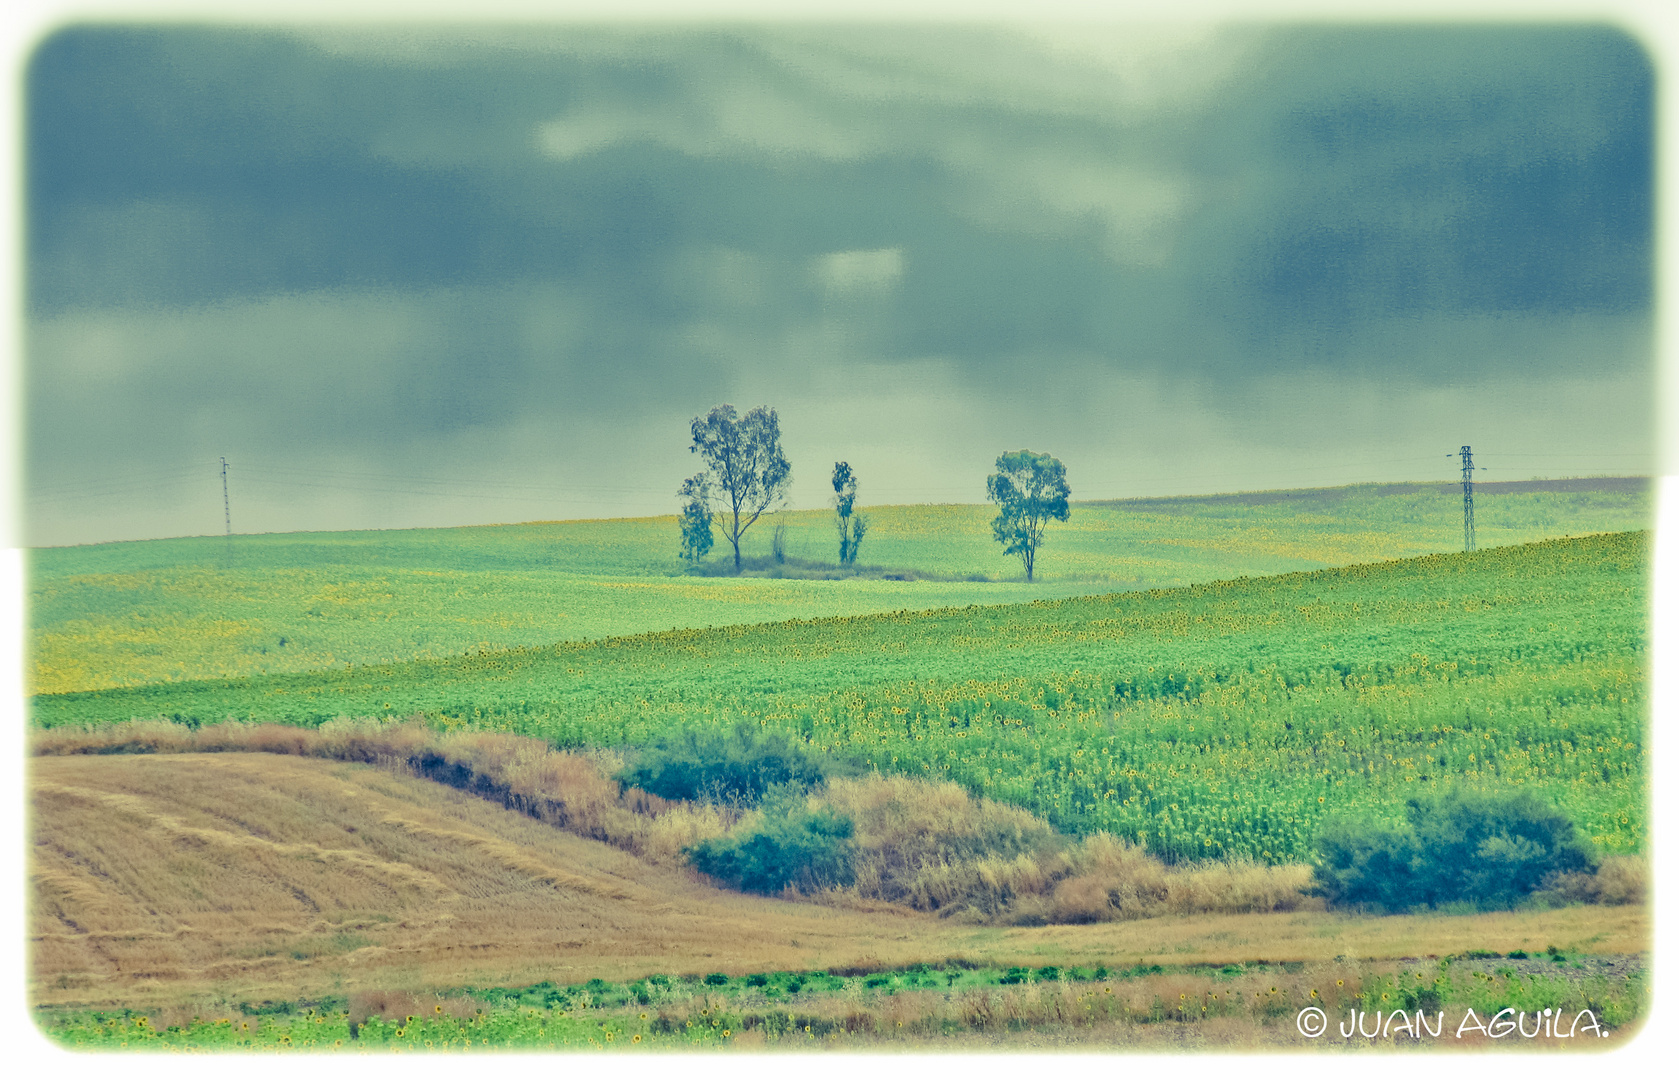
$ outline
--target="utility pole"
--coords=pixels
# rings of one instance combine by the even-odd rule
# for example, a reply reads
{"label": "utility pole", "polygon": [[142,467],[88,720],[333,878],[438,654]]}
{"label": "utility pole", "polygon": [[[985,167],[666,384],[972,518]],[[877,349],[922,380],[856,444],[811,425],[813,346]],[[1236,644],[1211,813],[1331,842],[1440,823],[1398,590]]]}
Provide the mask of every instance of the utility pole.
{"label": "utility pole", "polygon": [[225,534],[230,540],[231,532],[230,506],[228,495],[227,472],[228,466],[225,456],[220,458],[221,468],[221,477],[224,499],[224,516]]}
{"label": "utility pole", "polygon": [[1470,445],[1463,445],[1460,450],[1462,465],[1462,481],[1464,516],[1464,550],[1469,553],[1476,550],[1473,495],[1473,471],[1472,454]]}

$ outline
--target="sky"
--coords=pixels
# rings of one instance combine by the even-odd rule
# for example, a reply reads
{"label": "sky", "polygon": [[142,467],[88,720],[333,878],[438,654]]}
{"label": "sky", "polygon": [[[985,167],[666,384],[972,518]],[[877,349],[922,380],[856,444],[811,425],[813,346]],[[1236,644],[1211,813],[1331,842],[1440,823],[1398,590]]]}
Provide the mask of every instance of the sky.
{"label": "sky", "polygon": [[777,25],[712,21],[689,24],[310,28],[92,24],[59,30],[39,43],[25,74],[24,542],[36,546],[222,532],[222,458],[234,532],[355,529],[674,513],[678,483],[696,470],[688,423],[721,402],[778,409],[797,508],[827,505],[834,461],[855,467],[862,503],[980,502],[996,455],[1025,447],[1063,459],[1076,500],[1457,477],[1459,445],[1472,443],[1483,481],[1654,470],[1652,64],[1637,40],[1614,28],[1583,25]]}

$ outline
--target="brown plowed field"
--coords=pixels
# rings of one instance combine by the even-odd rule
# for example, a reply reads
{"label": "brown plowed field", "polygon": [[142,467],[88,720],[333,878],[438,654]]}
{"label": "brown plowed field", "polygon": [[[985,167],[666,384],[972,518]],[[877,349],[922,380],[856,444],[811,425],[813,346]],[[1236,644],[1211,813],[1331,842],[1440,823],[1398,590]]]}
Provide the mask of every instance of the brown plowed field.
{"label": "brown plowed field", "polygon": [[1425,956],[1475,949],[1559,948],[1598,954],[1639,953],[1648,947],[1648,921],[1643,907],[1593,907],[1470,916],[1362,918],[1320,913],[1186,916],[1084,926],[1001,928],[966,926],[919,914],[838,909],[741,895],[713,888],[683,870],[651,866],[602,843],[581,839],[452,789],[365,766],[273,754],[55,756],[32,759],[31,994],[37,1004],[148,1006],[208,994],[231,1000],[284,999],[373,988],[414,989],[627,979],[642,975],[895,966],[957,958],[992,964],[1205,963]]}

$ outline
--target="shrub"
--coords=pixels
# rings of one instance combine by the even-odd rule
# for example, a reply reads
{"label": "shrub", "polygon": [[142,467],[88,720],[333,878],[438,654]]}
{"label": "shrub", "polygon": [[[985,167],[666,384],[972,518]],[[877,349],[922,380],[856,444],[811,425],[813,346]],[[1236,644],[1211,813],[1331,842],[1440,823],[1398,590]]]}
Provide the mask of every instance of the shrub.
{"label": "shrub", "polygon": [[1527,792],[1504,796],[1475,794],[1459,790],[1433,801],[1410,800],[1406,806],[1406,825],[1399,828],[1345,821],[1326,827],[1319,840],[1320,862],[1316,869],[1316,887],[1332,904],[1367,905],[1389,910],[1467,902],[1483,909],[1509,907],[1566,875],[1595,872],[1597,863],[1590,847],[1568,818]]}
{"label": "shrub", "polygon": [[1559,904],[1576,903],[1593,903],[1613,905],[1643,902],[1647,895],[1647,865],[1640,856],[1609,856],[1604,858],[1593,873],[1582,872],[1561,874],[1547,883],[1548,887],[1540,897]]}
{"label": "shrub", "polygon": [[761,733],[742,724],[729,734],[691,729],[663,738],[641,752],[635,764],[618,775],[620,783],[639,787],[663,798],[756,804],[771,787],[782,785],[809,786],[823,782],[834,765],[780,733]]}
{"label": "shrub", "polygon": [[1420,891],[1414,867],[1419,858],[1414,835],[1407,830],[1388,828],[1362,822],[1340,821],[1325,825],[1318,846],[1321,861],[1315,869],[1315,885],[1332,905],[1365,905],[1388,910],[1402,909],[1413,905]]}
{"label": "shrub", "polygon": [[755,821],[745,822],[730,834],[702,842],[687,850],[692,866],[735,889],[774,895],[791,885],[806,893],[849,884],[853,881],[853,821],[826,808],[812,809],[795,788],[780,788],[770,793]]}

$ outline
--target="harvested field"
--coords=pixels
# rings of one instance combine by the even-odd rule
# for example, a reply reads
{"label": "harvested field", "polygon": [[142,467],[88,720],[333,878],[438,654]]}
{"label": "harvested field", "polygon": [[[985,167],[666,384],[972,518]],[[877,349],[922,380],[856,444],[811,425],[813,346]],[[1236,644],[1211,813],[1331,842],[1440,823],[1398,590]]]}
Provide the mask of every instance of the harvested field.
{"label": "harvested field", "polygon": [[249,1001],[373,989],[574,982],[684,973],[880,968],[957,958],[986,964],[1179,964],[1426,956],[1473,950],[1560,949],[1598,955],[1637,953],[1648,947],[1647,909],[1637,905],[1475,915],[1373,918],[1309,912],[1183,916],[1085,926],[986,929],[893,910],[847,910],[725,893],[681,869],[652,866],[606,844],[585,840],[453,789],[362,765],[262,754],[43,757],[32,761],[31,996],[37,1005],[145,1006],[207,996]]}

